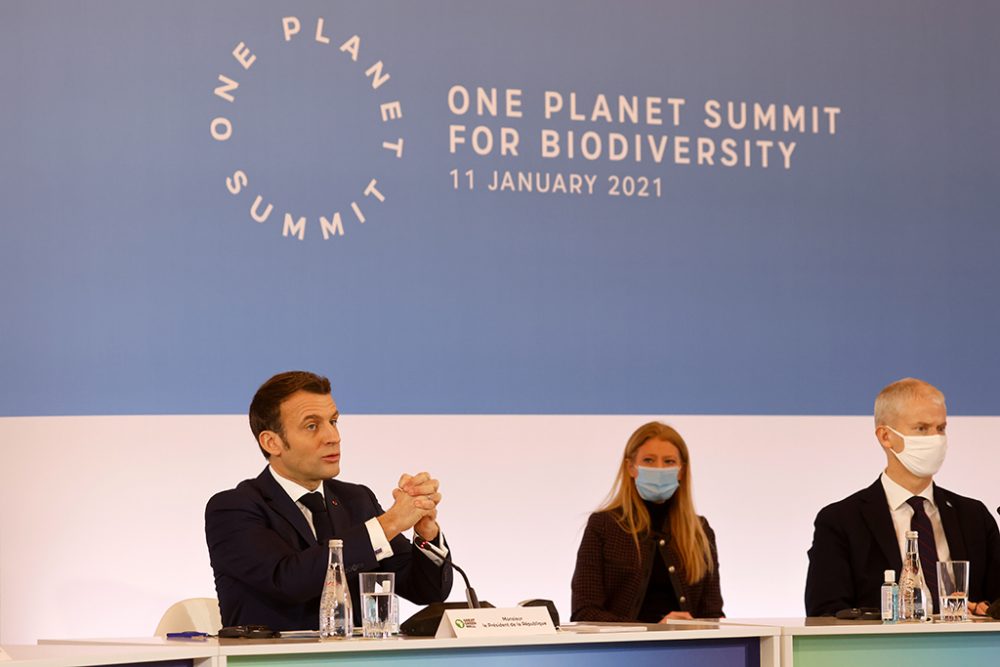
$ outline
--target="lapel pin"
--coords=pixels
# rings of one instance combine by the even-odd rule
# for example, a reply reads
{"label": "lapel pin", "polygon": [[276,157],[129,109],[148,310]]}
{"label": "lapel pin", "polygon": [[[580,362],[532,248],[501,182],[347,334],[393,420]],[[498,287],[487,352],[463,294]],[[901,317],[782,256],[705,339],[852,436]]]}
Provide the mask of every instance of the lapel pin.
{"label": "lapel pin", "polygon": [[330,501],[333,506],[339,506],[339,504],[336,498],[331,498]]}

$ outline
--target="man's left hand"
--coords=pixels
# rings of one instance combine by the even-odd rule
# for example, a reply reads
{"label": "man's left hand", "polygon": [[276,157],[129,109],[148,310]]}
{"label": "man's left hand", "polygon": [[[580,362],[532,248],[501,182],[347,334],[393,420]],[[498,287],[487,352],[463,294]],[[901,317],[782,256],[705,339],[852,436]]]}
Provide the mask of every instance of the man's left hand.
{"label": "man's left hand", "polygon": [[425,540],[432,541],[440,534],[440,528],[436,520],[437,512],[436,507],[442,497],[439,491],[439,482],[431,477],[428,472],[421,472],[414,476],[406,474],[402,475],[398,485],[399,489],[413,497],[422,496],[434,505],[434,509],[416,523],[414,527],[415,532]]}
{"label": "man's left hand", "polygon": [[436,509],[431,516],[429,515],[420,520],[414,527],[414,531],[423,538],[428,541],[432,541],[436,539],[440,532],[440,528],[436,521]]}

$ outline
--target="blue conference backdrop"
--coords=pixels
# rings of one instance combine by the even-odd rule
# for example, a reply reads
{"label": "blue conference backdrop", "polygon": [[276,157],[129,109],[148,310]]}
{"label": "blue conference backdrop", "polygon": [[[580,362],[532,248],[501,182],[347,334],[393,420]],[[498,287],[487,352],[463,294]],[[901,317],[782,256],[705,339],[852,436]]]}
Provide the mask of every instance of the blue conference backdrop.
{"label": "blue conference backdrop", "polygon": [[879,386],[904,375],[924,376],[943,387],[956,414],[999,414],[997,331],[1000,327],[997,129],[1000,5],[988,2],[759,2],[563,1],[169,2],[7,0],[0,7],[0,175],[3,215],[0,250],[2,415],[237,413],[244,411],[254,387],[275,371],[301,367],[328,372],[343,410],[358,413],[539,413],[864,414]]}

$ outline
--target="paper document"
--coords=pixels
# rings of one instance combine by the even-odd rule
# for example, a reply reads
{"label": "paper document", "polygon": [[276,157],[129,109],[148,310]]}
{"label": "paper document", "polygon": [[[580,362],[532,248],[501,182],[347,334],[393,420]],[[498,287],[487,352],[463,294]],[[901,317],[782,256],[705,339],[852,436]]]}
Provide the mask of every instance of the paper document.
{"label": "paper document", "polygon": [[645,625],[609,624],[594,625],[596,624],[571,624],[561,626],[560,630],[565,632],[582,633],[605,633],[628,632],[640,632],[648,630]]}

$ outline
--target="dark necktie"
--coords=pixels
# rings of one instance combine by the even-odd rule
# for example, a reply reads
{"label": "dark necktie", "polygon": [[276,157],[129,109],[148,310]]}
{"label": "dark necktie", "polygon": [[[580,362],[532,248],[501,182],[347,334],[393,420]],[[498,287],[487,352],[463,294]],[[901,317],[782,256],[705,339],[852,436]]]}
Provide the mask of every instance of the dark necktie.
{"label": "dark necktie", "polygon": [[323,495],[318,492],[312,492],[305,494],[299,498],[299,502],[306,506],[310,511],[312,515],[312,521],[318,543],[326,546],[333,535],[332,524],[328,513]]}
{"label": "dark necktie", "polygon": [[932,599],[934,610],[938,608],[938,585],[936,568],[937,552],[933,528],[925,509],[925,498],[918,496],[914,496],[906,501],[913,509],[913,516],[911,520],[911,530],[918,531],[918,543],[921,566]]}

